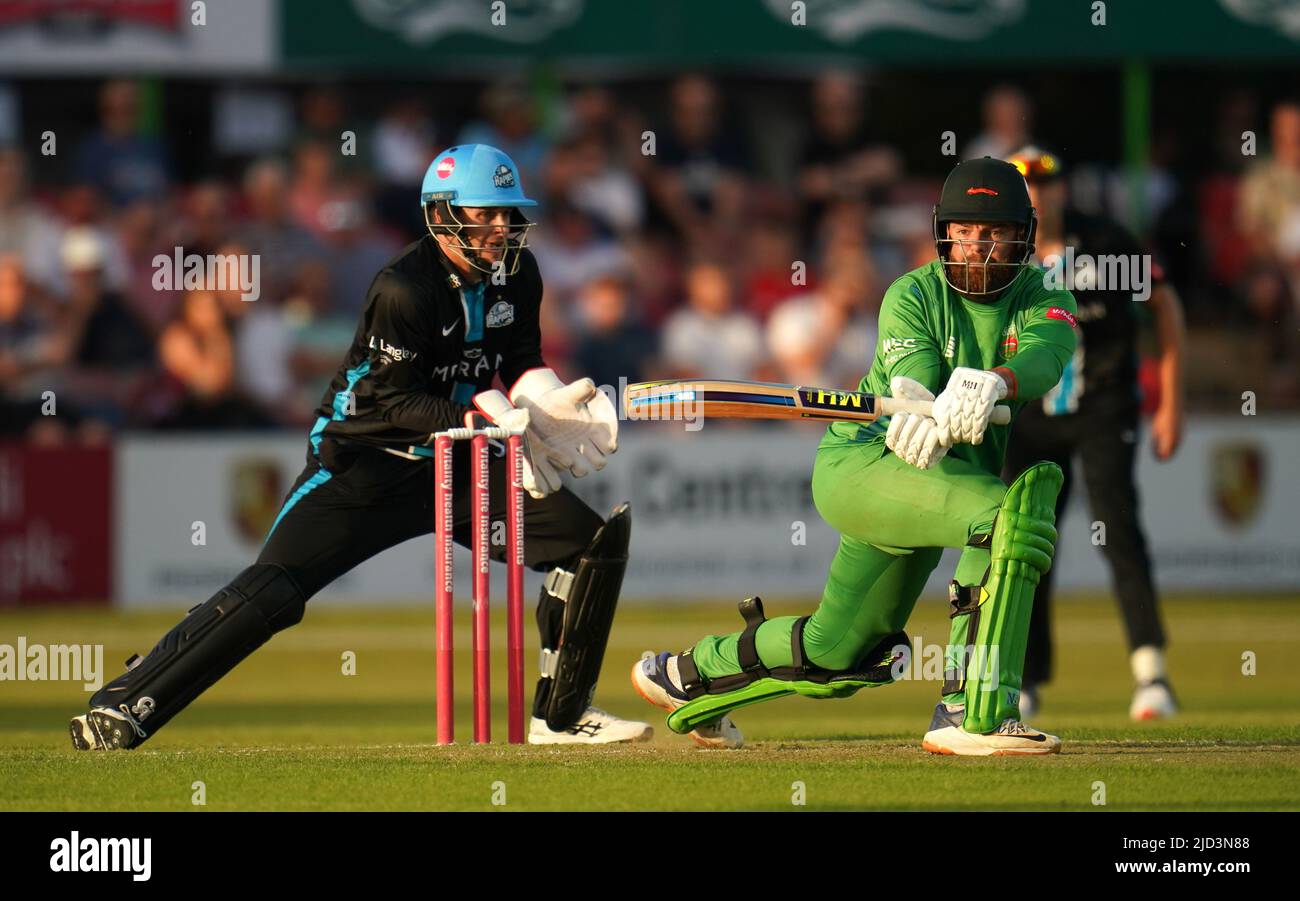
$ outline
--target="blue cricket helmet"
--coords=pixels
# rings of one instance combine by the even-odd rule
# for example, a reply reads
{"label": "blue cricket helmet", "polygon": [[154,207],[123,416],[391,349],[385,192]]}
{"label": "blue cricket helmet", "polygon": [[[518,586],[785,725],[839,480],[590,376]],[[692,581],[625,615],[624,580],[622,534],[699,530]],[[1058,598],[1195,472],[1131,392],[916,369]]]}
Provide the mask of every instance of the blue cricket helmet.
{"label": "blue cricket helmet", "polygon": [[537,202],[524,195],[517,167],[511,158],[500,149],[485,144],[464,144],[454,146],[436,155],[426,172],[422,183],[421,204],[444,201],[454,206],[469,207],[534,207]]}
{"label": "blue cricket helmet", "polygon": [[[518,271],[523,250],[527,247],[527,234],[534,224],[526,219],[518,208],[536,206],[538,202],[525,196],[516,165],[509,156],[497,148],[483,144],[462,144],[450,148],[436,155],[425,174],[421,191],[421,206],[427,230],[435,239],[442,238],[440,245],[444,252],[460,258],[471,267],[484,273],[512,275]],[[509,225],[476,224],[462,219],[455,208],[510,208]],[[503,244],[491,248],[489,235],[508,230]]]}

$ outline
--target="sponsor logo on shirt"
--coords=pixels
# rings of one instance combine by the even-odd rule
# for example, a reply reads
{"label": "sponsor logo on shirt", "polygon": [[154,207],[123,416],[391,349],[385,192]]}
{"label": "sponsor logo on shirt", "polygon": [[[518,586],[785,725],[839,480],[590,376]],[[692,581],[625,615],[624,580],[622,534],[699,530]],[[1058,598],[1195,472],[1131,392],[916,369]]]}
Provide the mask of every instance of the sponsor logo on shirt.
{"label": "sponsor logo on shirt", "polygon": [[887,338],[882,342],[881,350],[884,355],[886,365],[891,365],[905,357],[922,349],[916,337],[907,337],[905,338]]}
{"label": "sponsor logo on shirt", "polygon": [[488,311],[485,320],[485,327],[502,327],[514,322],[514,307],[506,301],[498,301]]}
{"label": "sponsor logo on shirt", "polygon": [[947,340],[943,356],[948,359],[952,359],[955,354],[955,344],[956,346],[955,336],[949,336]]}
{"label": "sponsor logo on shirt", "polygon": [[370,335],[368,347],[372,350],[378,350],[382,362],[389,363],[412,360],[417,356],[417,352],[412,351],[390,344],[378,336]]}
{"label": "sponsor logo on shirt", "polygon": [[1046,314],[1047,318],[1061,320],[1069,323],[1072,328],[1077,326],[1077,318],[1067,310],[1059,307],[1050,307]]}

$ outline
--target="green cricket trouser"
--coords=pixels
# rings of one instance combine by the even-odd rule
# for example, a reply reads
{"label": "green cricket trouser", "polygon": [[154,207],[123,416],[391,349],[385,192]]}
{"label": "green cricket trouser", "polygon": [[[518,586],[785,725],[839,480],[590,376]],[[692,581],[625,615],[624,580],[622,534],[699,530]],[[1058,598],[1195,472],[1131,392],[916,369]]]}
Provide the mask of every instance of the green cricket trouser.
{"label": "green cricket trouser", "polygon": [[[842,535],[819,606],[806,625],[803,636],[808,661],[829,670],[848,670],[885,637],[904,628],[928,577],[939,562],[943,547],[962,548],[973,534],[990,533],[1006,487],[996,476],[949,455],[929,470],[918,470],[884,449],[883,440],[869,443],[823,446],[817,452],[812,481],[814,501],[821,516]],[[694,647],[694,661],[702,675],[711,678],[740,673],[737,632],[724,636],[707,636]],[[784,616],[767,620],[756,633],[756,648],[763,664],[770,668],[793,665],[790,633],[798,617]]]}

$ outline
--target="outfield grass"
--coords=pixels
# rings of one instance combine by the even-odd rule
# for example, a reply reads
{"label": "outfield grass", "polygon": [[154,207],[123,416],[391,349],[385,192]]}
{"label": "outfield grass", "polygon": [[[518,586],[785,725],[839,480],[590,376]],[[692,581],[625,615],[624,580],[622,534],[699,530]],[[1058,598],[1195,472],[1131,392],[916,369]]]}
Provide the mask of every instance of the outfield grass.
{"label": "outfield grass", "polygon": [[[1057,605],[1058,675],[1034,724],[1063,737],[1063,754],[1045,759],[961,759],[933,757],[918,747],[939,689],[934,682],[908,681],[836,702],[788,698],[742,710],[736,718],[748,737],[744,751],[704,751],[666,730],[661,716],[635,695],[625,674],[643,651],[679,648],[709,631],[731,631],[740,620],[726,604],[625,608],[616,624],[596,701],[619,715],[648,718],[657,726],[653,742],[628,748],[434,747],[432,609],[311,609],[304,623],[277,637],[137,752],[78,755],[67,742],[66,723],[88,697],[77,682],[0,682],[0,810],[744,810],[767,809],[1300,810],[1300,608],[1289,598],[1170,598],[1165,607],[1172,644],[1171,673],[1185,712],[1169,723],[1133,724],[1126,717],[1131,687],[1116,612],[1110,599],[1071,599]],[[0,644],[104,643],[107,680],[131,651],[145,651],[176,618],[173,613],[0,613]],[[933,644],[947,640],[947,618],[941,604],[920,605],[908,631]],[[458,638],[458,723],[462,742],[470,728],[468,626]],[[498,653],[496,737],[504,740],[504,653]],[[800,612],[804,604],[777,599],[766,604],[769,615]],[[342,675],[342,654],[355,651],[357,675]],[[1258,674],[1242,675],[1242,654],[1254,652]],[[207,791],[204,808],[191,803],[196,781]],[[1094,805],[1098,782],[1105,782],[1105,807]]]}

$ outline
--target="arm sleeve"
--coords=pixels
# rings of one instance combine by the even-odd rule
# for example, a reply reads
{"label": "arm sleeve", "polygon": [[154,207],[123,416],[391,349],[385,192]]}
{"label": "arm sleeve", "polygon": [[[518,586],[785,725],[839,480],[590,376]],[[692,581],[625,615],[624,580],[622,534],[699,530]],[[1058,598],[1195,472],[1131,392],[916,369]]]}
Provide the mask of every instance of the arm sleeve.
{"label": "arm sleeve", "polygon": [[895,281],[885,293],[879,316],[876,359],[880,361],[884,384],[888,384],[893,377],[901,375],[914,379],[936,394],[940,391],[941,350],[926,320],[924,296],[919,286],[906,276]]}
{"label": "arm sleeve", "polygon": [[446,398],[436,396],[426,391],[435,362],[432,330],[438,326],[422,313],[413,288],[407,281],[387,271],[377,277],[371,289],[372,300],[368,325],[368,349],[369,375],[377,416],[391,425],[413,431],[430,433],[462,425],[464,415],[470,408]]}
{"label": "arm sleeve", "polygon": [[1065,366],[1074,354],[1076,343],[1076,303],[1069,291],[1043,291],[1044,296],[1030,308],[1019,331],[1017,352],[1008,362],[994,369],[1008,384],[1008,399],[1025,401],[1038,398],[1053,388],[1060,379]]}
{"label": "arm sleeve", "polygon": [[528,370],[546,366],[541,350],[540,311],[542,296],[542,282],[535,258],[525,250],[517,278],[521,279],[523,287],[517,301],[516,320],[509,348],[500,368],[501,380],[508,389]]}

